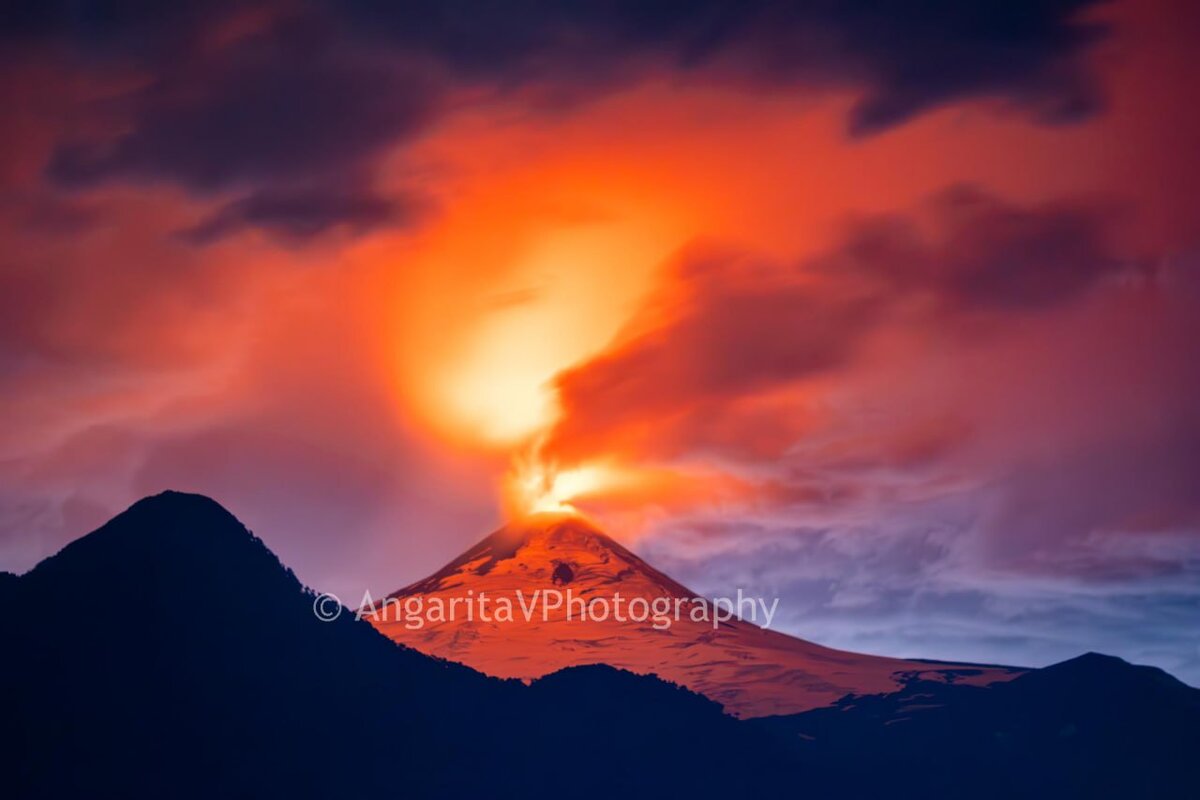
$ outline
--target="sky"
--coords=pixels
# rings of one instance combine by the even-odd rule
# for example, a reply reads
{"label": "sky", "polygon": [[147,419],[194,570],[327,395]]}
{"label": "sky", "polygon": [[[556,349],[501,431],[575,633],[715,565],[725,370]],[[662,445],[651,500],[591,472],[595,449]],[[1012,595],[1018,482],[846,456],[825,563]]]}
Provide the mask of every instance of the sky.
{"label": "sky", "polygon": [[659,567],[701,593],[748,592],[781,599],[776,627],[828,645],[883,654],[1039,666],[1093,649],[1160,666],[1200,684],[1200,118],[1195,101],[1200,10],[1174,0],[846,2],[459,1],[23,2],[6,3],[0,56],[0,568],[21,573],[143,496],[170,488],[209,494],[235,513],[311,586],[350,598],[393,590],[433,571],[515,513],[568,501]]}

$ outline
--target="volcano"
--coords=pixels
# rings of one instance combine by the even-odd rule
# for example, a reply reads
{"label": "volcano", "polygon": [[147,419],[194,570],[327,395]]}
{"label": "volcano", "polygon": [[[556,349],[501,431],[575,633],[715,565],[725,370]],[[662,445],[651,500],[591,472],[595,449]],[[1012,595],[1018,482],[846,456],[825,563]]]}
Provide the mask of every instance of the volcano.
{"label": "volcano", "polygon": [[[984,685],[1010,679],[1022,671],[1014,668],[897,659],[836,650],[735,619],[713,622],[711,614],[698,621],[691,612],[710,603],[647,563],[576,513],[541,513],[501,528],[430,576],[397,591],[362,610],[366,619],[391,640],[429,654],[468,665],[491,676],[532,680],[567,667],[600,663],[669,680],[722,704],[728,713],[742,717],[793,714],[829,705],[850,694],[890,693],[915,680]],[[652,617],[641,620],[580,612],[579,604],[598,602],[606,609],[629,608],[636,597],[650,606],[661,597],[683,613],[666,625]],[[506,597],[517,610],[510,617],[463,612],[482,595],[493,602]],[[450,608],[457,601],[458,613],[414,617],[402,609]],[[564,605],[548,612],[550,596],[579,598],[573,612]],[[543,609],[532,608],[540,591]],[[522,614],[521,604],[534,613]]]}

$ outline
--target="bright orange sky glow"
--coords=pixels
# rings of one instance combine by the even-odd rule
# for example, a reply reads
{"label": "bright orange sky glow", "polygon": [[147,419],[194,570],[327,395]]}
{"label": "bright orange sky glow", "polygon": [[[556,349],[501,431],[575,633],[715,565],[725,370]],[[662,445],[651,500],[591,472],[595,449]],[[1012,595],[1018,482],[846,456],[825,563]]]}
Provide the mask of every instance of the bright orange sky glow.
{"label": "bright orange sky glow", "polygon": [[[555,4],[555,17],[520,20],[540,46],[497,38],[498,51],[479,54],[452,29],[414,41],[334,5],[284,2],[244,15],[151,19],[177,48],[93,47],[90,30],[49,31],[9,57],[4,103],[0,353],[0,568],[22,571],[142,496],[170,488],[209,494],[231,508],[314,587],[388,590],[430,572],[511,515],[573,506],[696,588],[744,584],[792,598],[809,635],[848,648],[999,660],[1013,655],[945,626],[946,651],[933,652],[899,615],[928,601],[950,618],[986,607],[1000,632],[1044,590],[1073,610],[1105,581],[1119,597],[1195,598],[1197,502],[1196,252],[1200,252],[1198,16],[1192,4],[1163,0],[972,6],[926,21],[883,5],[887,26],[912,34],[879,37],[874,16],[803,3],[781,18],[775,4],[729,4],[748,17],[713,39],[697,39],[696,18],[669,4],[652,32],[623,4]],[[1041,649],[1077,631],[1066,610],[1029,642]],[[1093,630],[1139,639],[1114,600]],[[996,29],[1020,41],[997,49],[974,15],[1015,17]],[[297,21],[331,38],[297,47],[289,32]]]}
{"label": "bright orange sky glow", "polygon": [[[886,135],[848,143],[841,129],[851,96],[792,100],[654,83],[560,117],[532,118],[495,108],[461,115],[389,165],[388,178],[399,185],[417,175],[436,181],[436,211],[428,227],[392,246],[385,240],[361,247],[377,260],[403,259],[409,267],[394,290],[398,404],[417,413],[441,439],[463,449],[509,455],[528,450],[563,414],[552,380],[559,373],[607,349],[638,310],[640,323],[654,325],[653,310],[638,305],[668,278],[664,268],[672,256],[698,239],[785,261],[799,260],[831,246],[848,217],[915,207],[948,184],[981,184],[1016,202],[1038,202],[1045,197],[1138,194],[1141,213],[1112,232],[1131,254],[1175,216],[1163,187],[1178,184],[1174,169],[1147,162],[1134,169],[1128,159],[1152,155],[1123,150],[1131,136],[1176,136],[1146,129],[1161,118],[1144,113],[1149,90],[1128,49],[1113,46],[1094,55],[1098,70],[1114,70],[1112,107],[1103,125],[1040,128],[995,114],[985,103],[935,112]],[[1151,25],[1129,33],[1151,38],[1164,36]],[[1137,59],[1162,58],[1151,52],[1133,51]]]}

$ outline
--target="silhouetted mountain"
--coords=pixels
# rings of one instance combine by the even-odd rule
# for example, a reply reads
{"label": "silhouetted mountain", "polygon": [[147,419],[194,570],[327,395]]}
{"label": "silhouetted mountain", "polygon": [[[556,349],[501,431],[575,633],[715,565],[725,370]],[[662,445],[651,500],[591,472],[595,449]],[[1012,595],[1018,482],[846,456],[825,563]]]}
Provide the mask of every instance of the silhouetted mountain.
{"label": "silhouetted mountain", "polygon": [[[141,501],[100,529],[63,549],[24,576],[0,582],[6,612],[0,630],[5,656],[0,674],[7,693],[3,721],[5,797],[361,797],[386,793],[420,796],[439,794],[521,795],[548,773],[541,763],[567,763],[565,728],[592,748],[619,732],[678,719],[702,737],[705,725],[731,735],[733,722],[695,696],[657,681],[642,686],[645,709],[625,708],[619,721],[604,703],[589,703],[589,711],[562,701],[576,682],[584,694],[623,695],[628,685],[611,671],[565,675],[531,688],[499,680],[397,646],[348,613],[328,624],[314,618],[313,598],[265,546],[213,500],[193,495],[166,493]],[[595,785],[647,770],[655,754],[648,750],[637,764],[613,766]]]}
{"label": "silhouetted mountain", "polygon": [[1194,797],[1200,693],[1159,671],[1092,654],[987,688],[925,680],[917,672],[900,693],[844,698],[837,706],[791,716],[738,722],[715,703],[678,686],[604,666],[572,667],[526,684],[489,677],[396,645],[347,613],[327,624],[313,616],[313,597],[265,546],[213,500],[170,492],[147,499],[22,576],[0,575],[0,684],[6,689],[0,725],[0,798],[522,797],[728,798],[797,795],[809,797]]}
{"label": "silhouetted mountain", "polygon": [[1182,683],[1157,668],[1133,665],[1114,657],[1090,653],[986,688],[914,680],[904,691],[886,695],[845,698],[834,707],[791,716],[754,719],[745,724],[772,734],[790,757],[819,770],[845,796],[1029,798],[1195,798],[1200,778],[1200,691]]}
{"label": "silhouetted mountain", "polygon": [[[401,747],[379,747],[400,720],[413,731],[437,730],[447,717],[460,716],[485,693],[500,693],[504,688],[467,670],[387,645],[350,618],[323,625],[313,617],[312,599],[266,547],[217,504],[203,497],[169,493],[141,501],[94,533],[76,541],[17,581],[2,628],[6,648],[5,685],[23,687],[16,699],[14,739],[25,749],[13,761],[19,785],[36,796],[97,796],[113,789],[120,796],[262,796],[301,786],[314,795],[334,796],[345,787],[378,786],[387,756],[387,771],[405,773],[405,784],[429,790],[454,777],[416,769],[431,754],[422,736]],[[429,686],[454,685],[438,708],[429,702]],[[382,681],[379,671],[393,671],[401,680]]]}

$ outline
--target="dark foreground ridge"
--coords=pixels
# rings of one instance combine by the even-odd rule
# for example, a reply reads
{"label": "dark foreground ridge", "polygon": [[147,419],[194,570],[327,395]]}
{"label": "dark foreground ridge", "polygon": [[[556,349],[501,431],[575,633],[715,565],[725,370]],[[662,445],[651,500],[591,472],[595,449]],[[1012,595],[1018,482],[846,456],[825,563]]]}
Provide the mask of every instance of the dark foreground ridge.
{"label": "dark foreground ridge", "polygon": [[312,593],[228,512],[209,498],[171,492],[146,499],[21,577],[0,574],[0,680],[5,688],[5,709],[0,718],[0,796],[7,798],[146,797],[753,797],[789,795],[812,797],[1192,797],[1200,779],[1200,693],[1160,671],[1094,653],[987,688],[912,681],[901,693],[842,699],[838,707],[744,723],[725,716],[717,704],[671,684],[601,666],[566,669],[530,684],[498,680],[396,645],[348,613],[328,624],[315,619]]}

